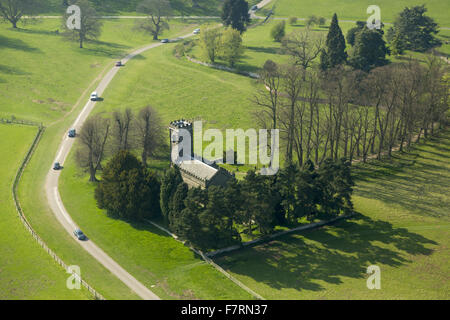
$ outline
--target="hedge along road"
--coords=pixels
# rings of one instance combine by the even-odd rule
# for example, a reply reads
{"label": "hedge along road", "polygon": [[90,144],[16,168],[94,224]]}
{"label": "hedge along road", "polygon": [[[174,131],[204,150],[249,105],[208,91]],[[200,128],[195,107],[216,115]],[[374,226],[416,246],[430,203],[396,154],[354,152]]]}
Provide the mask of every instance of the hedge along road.
{"label": "hedge along road", "polygon": [[[48,202],[50,207],[57,219],[70,235],[74,237],[83,249],[90,253],[93,257],[122,281],[127,286],[143,299],[148,300],[158,300],[161,299],[130,274],[110,257],[90,239],[84,241],[80,241],[73,235],[73,231],[78,227],[72,219],[62,203],[58,187],[60,172],[50,168],[45,181],[45,190]],[[75,139],[70,139],[66,133],[60,145],[54,162],[58,162],[63,165],[73,145]],[[71,127],[79,131],[93,109],[96,105],[96,101],[88,101]],[[95,91],[101,96],[121,67],[113,67],[104,77],[99,84]],[[125,57],[122,61],[125,65],[131,59],[144,52],[162,45],[162,43],[155,43],[137,50]],[[192,33],[179,38],[186,38],[192,36]]]}

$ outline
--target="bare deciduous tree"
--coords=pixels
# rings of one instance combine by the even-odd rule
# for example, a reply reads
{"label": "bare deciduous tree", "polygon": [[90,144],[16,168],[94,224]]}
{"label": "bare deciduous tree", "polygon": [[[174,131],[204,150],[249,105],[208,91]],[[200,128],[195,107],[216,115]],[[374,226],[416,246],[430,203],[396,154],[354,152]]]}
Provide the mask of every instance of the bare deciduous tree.
{"label": "bare deciduous tree", "polygon": [[89,181],[93,182],[97,181],[96,176],[96,172],[101,166],[101,162],[104,158],[105,148],[109,137],[110,129],[110,121],[97,115],[86,120],[81,130],[80,137],[81,147],[77,150],[76,159],[80,167],[87,169],[90,175]]}
{"label": "bare deciduous tree", "polygon": [[131,150],[134,146],[133,131],[135,129],[132,122],[134,117],[132,110],[128,108],[123,111],[124,112],[115,111],[112,118],[113,124],[112,129],[112,148],[115,153],[121,151],[127,151]]}
{"label": "bare deciduous tree", "polygon": [[169,0],[145,0],[139,4],[137,8],[137,12],[142,13],[148,16],[146,19],[142,20],[136,22],[136,28],[149,33],[153,36],[153,40],[158,40],[158,37],[164,30],[169,29],[169,25],[167,21],[167,17],[171,14],[172,11]]}
{"label": "bare deciduous tree", "polygon": [[147,165],[147,160],[149,156],[155,155],[156,151],[160,148],[163,143],[163,132],[164,128],[161,124],[161,120],[158,114],[150,105],[140,110],[137,117],[137,137],[136,142],[138,147],[142,149],[142,160],[145,166]]}
{"label": "bare deciduous tree", "polygon": [[[282,47],[283,51],[292,57],[295,64],[299,65],[303,68],[304,72],[311,67],[313,62],[319,55],[322,51],[325,42],[323,37],[319,34],[315,35],[313,33],[308,27],[304,30],[300,31],[295,31],[291,33],[283,39],[282,43]],[[303,80],[305,80],[305,73],[303,76]]]}
{"label": "bare deciduous tree", "polygon": [[38,11],[42,2],[39,0],[0,0],[0,15],[5,21],[9,21],[12,25],[13,28],[17,28],[17,24],[25,15],[29,17],[35,15]]}

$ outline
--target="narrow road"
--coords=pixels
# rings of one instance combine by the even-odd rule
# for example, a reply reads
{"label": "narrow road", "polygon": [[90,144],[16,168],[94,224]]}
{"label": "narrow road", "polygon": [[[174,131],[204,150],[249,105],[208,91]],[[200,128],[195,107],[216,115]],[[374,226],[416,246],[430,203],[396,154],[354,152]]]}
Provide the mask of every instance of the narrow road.
{"label": "narrow road", "polygon": [[[80,241],[73,235],[73,231],[78,227],[72,219],[62,203],[58,188],[58,183],[61,171],[56,171],[50,168],[45,181],[45,191],[49,205],[57,219],[66,230],[80,245],[84,249],[91,254],[94,258],[115,275],[127,286],[143,299],[148,300],[159,300],[160,298],[131,275],[109,256],[91,240],[84,241]],[[60,145],[54,162],[59,162],[62,167],[74,143],[75,139],[68,138],[66,133]],[[97,102],[88,101],[71,127],[79,131],[92,110],[95,106]],[[121,67],[113,67],[104,77],[99,84],[95,91],[101,96]],[[125,64],[131,59],[144,52],[162,45],[161,43],[154,43],[135,51],[127,56],[121,61]],[[193,35],[189,34],[180,38],[186,38]]]}

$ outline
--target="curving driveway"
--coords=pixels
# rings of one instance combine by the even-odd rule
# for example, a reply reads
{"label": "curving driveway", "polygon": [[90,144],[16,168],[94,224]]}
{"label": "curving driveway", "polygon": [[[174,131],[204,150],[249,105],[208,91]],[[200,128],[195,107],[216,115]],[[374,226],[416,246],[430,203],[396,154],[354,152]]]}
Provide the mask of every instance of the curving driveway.
{"label": "curving driveway", "polygon": [[[127,286],[143,299],[148,300],[159,300],[160,298],[131,275],[109,256],[91,240],[85,241],[77,241],[81,247],[91,254],[94,258],[115,275]],[[58,183],[61,171],[54,171],[51,167],[46,177],[45,190],[48,202],[57,219],[71,236],[75,238],[73,231],[78,227],[72,219],[62,203],[58,188]],[[54,162],[58,162],[63,166],[66,159],[74,143],[75,139],[68,138],[66,133],[60,145]],[[97,102],[88,101],[71,127],[79,131],[91,112],[95,106]],[[113,67],[104,77],[99,84],[95,91],[101,96],[119,70],[119,67]],[[161,43],[154,43],[133,52],[121,61],[126,64],[129,60],[142,53],[149,50],[162,45]],[[187,38],[193,34],[189,34],[180,38]]]}
{"label": "curving driveway", "polygon": [[[48,202],[50,207],[57,219],[66,230],[79,244],[82,248],[88,252],[99,262],[112,273],[116,276],[126,285],[144,300],[159,300],[160,298],[130,274],[109,256],[91,240],[83,241],[77,240],[73,233],[75,229],[79,228],[69,215],[62,202],[58,188],[58,184],[61,171],[55,171],[50,168],[45,181],[45,190]],[[58,149],[57,155],[54,162],[59,162],[62,167],[74,143],[75,139],[68,138],[66,133]],[[71,127],[75,129],[79,132],[83,124],[95,106],[97,102],[88,101]],[[101,96],[117,73],[121,69],[118,67],[113,67],[103,78],[95,90],[101,98]],[[161,43],[155,43],[139,49],[128,55],[121,61],[125,64],[131,59],[144,52],[162,45]],[[257,5],[260,8],[272,1],[270,0],[263,0]],[[192,32],[179,38],[186,38],[192,36]]]}

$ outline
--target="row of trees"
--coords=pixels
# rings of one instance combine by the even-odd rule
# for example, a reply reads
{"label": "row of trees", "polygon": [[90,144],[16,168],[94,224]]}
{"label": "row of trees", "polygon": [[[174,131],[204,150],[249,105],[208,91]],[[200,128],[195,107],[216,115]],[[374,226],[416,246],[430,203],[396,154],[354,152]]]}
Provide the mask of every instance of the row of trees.
{"label": "row of trees", "polygon": [[447,74],[448,66],[438,57],[430,56],[424,66],[414,61],[375,68],[369,73],[341,66],[325,71],[296,64],[279,65],[268,60],[260,74],[264,87],[255,96],[254,101],[260,108],[255,115],[261,126],[270,129],[280,128],[285,150],[285,159],[289,164],[297,161],[301,165],[308,159],[314,159],[315,163],[321,164],[327,158],[338,160],[341,156],[349,159],[362,158],[365,162],[370,154],[376,154],[379,158],[386,152],[389,156],[396,145],[400,145],[401,151],[404,144],[410,145],[414,138],[419,139],[434,133],[435,123],[445,126],[448,107],[449,85]]}
{"label": "row of trees", "polygon": [[265,235],[272,233],[276,225],[296,225],[301,218],[312,219],[322,212],[333,215],[352,212],[353,208],[351,198],[353,183],[350,173],[350,166],[348,162],[342,161],[334,162],[328,159],[317,170],[311,160],[301,167],[293,165],[282,170],[275,176],[265,176],[259,175],[250,170],[243,181],[231,180],[227,187],[212,186],[207,189],[194,188],[190,190],[183,182],[179,171],[175,166],[166,172],[161,183],[161,192],[160,203],[162,215],[168,223],[172,232],[182,239],[187,240],[200,249],[216,249],[241,242],[241,233],[243,232],[251,236],[256,229],[260,234]]}
{"label": "row of trees", "polygon": [[97,181],[96,174],[98,170],[102,168],[102,162],[106,157],[117,154],[120,151],[136,151],[140,153],[144,166],[147,166],[147,159],[151,156],[156,155],[164,144],[164,128],[161,123],[160,117],[152,107],[148,106],[140,110],[136,115],[131,109],[126,109],[121,112],[117,111],[112,113],[112,118],[106,118],[98,114],[86,120],[82,128],[79,136],[80,140],[80,146],[77,151],[76,158],[78,165],[88,171],[90,176],[89,181],[93,182]]}
{"label": "row of trees", "polygon": [[240,32],[232,28],[223,29],[212,27],[207,27],[202,30],[199,42],[203,58],[213,63],[218,59],[222,59],[223,61],[227,62],[230,67],[234,67],[236,63],[240,60],[244,52],[244,47],[242,43],[242,38]]}

